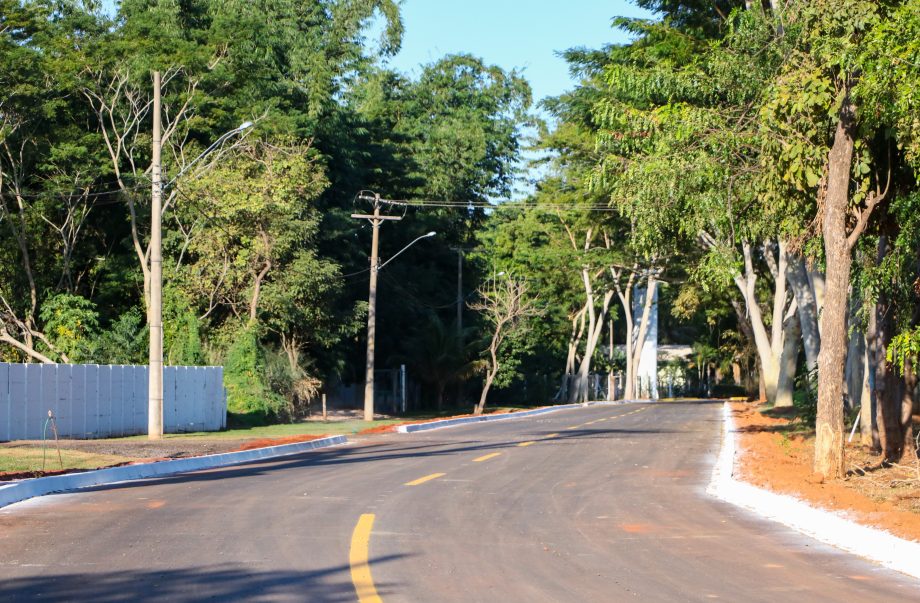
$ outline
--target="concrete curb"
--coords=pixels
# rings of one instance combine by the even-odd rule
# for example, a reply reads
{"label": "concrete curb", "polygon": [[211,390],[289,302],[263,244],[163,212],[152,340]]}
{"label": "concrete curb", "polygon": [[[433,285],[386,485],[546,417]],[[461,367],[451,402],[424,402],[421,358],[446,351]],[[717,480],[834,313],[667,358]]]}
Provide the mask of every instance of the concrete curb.
{"label": "concrete curb", "polygon": [[722,445],[707,492],[719,499],[754,512],[763,517],[783,524],[799,532],[822,542],[916,578],[920,578],[920,543],[897,537],[883,530],[862,525],[848,519],[841,513],[816,508],[792,496],[778,494],[734,478],[737,438],[730,406],[727,402],[723,408],[723,422]]}
{"label": "concrete curb", "polygon": [[[567,404],[526,411],[521,411],[496,415],[484,415],[476,417],[465,417],[433,421],[425,423],[402,425],[397,426],[396,431],[400,433],[411,433],[452,427],[474,423],[516,419],[524,418],[556,412],[561,410],[584,407],[584,404]],[[589,402],[586,406],[613,405],[619,405],[638,401],[607,401]]]}
{"label": "concrete curb", "polygon": [[339,435],[315,440],[243,451],[118,467],[113,468],[17,481],[0,486],[0,508],[18,502],[47,494],[127,481],[145,479],[245,463],[263,459],[276,458],[348,443],[346,437]]}

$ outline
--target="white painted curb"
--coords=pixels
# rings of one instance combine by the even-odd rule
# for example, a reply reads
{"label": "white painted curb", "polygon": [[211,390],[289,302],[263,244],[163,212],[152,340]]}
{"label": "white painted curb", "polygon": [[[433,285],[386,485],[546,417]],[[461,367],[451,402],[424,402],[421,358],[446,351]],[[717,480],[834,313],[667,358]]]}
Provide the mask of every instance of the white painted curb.
{"label": "white painted curb", "polygon": [[125,466],[91,471],[17,481],[0,486],[0,508],[18,502],[47,494],[127,481],[145,479],[227,466],[260,460],[286,456],[347,443],[347,437],[340,435],[315,440],[235,452]]}
{"label": "white painted curb", "polygon": [[816,508],[792,496],[778,494],[734,478],[737,437],[729,403],[725,403],[723,410],[722,446],[707,491],[711,495],[735,505],[749,510],[763,517],[783,524],[801,533],[825,543],[916,578],[920,578],[920,543],[897,537],[883,530],[862,525],[846,518],[844,514]]}
{"label": "white painted curb", "polygon": [[446,419],[422,423],[400,425],[395,428],[398,433],[411,433],[452,427],[474,423],[495,421],[525,418],[559,411],[587,406],[612,405],[618,405],[635,402],[652,402],[645,400],[631,400],[627,401],[598,401],[585,404],[567,404],[525,411],[520,411],[508,413]]}

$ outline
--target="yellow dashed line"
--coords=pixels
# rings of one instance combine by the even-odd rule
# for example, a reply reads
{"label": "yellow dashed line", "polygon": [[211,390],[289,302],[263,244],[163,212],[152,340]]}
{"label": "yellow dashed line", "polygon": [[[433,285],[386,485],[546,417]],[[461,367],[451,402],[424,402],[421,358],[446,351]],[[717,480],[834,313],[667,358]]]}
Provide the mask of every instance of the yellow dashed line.
{"label": "yellow dashed line", "polygon": [[359,603],[383,603],[376,590],[369,567],[369,541],[375,518],[375,514],[362,514],[359,519],[352,536],[349,554],[349,560],[351,576]]}
{"label": "yellow dashed line", "polygon": [[525,441],[527,442],[522,442],[516,445],[519,447],[524,447],[529,446],[535,443],[534,441]]}
{"label": "yellow dashed line", "polygon": [[434,473],[429,475],[428,475],[406,483],[403,485],[410,486],[414,486],[419,485],[424,483],[441,477],[447,474],[443,473]]}
{"label": "yellow dashed line", "polygon": [[545,436],[543,437],[546,438],[551,438],[558,437],[559,435],[559,433],[552,433]]}
{"label": "yellow dashed line", "polygon": [[481,456],[473,460],[473,462],[481,462],[500,456],[501,452],[494,452],[496,453],[492,453]]}

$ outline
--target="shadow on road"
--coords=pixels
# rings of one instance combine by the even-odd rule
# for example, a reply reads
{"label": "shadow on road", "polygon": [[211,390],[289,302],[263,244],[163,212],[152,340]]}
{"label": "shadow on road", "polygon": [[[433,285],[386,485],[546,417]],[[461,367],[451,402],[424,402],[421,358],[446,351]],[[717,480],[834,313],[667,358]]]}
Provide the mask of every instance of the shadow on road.
{"label": "shadow on road", "polygon": [[[339,565],[308,572],[286,571],[258,571],[249,566],[233,564],[180,569],[91,573],[55,574],[23,578],[4,579],[0,584],[0,601],[90,601],[98,603],[121,601],[193,601],[274,600],[311,601],[328,603],[353,602],[356,597],[348,565]],[[377,582],[377,590],[382,597],[396,593],[397,584]],[[406,555],[393,555],[370,560],[373,566],[399,560]]]}
{"label": "shadow on road", "polygon": [[[236,478],[254,477],[265,473],[314,467],[343,465],[355,463],[381,462],[412,458],[448,456],[465,453],[479,453],[514,448],[520,441],[531,439],[549,442],[595,439],[644,437],[677,433],[673,430],[648,428],[619,428],[597,425],[559,432],[552,438],[544,438],[552,432],[547,428],[534,429],[518,434],[512,439],[491,442],[471,439],[434,442],[422,442],[412,443],[402,440],[316,450],[281,458],[268,459],[215,469],[160,478],[125,482],[82,489],[83,492],[117,490],[146,486],[152,483],[163,484],[205,482]],[[667,402],[667,406],[722,404],[718,401],[700,400]],[[614,415],[614,420],[623,415]]]}

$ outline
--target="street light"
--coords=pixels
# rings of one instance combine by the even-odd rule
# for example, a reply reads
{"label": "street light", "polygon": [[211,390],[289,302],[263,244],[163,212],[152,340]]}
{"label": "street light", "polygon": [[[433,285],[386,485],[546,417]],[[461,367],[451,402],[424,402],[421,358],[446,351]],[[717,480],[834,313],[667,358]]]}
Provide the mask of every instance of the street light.
{"label": "street light", "polygon": [[154,96],[153,107],[153,141],[151,170],[152,180],[151,232],[150,253],[150,302],[148,310],[149,338],[148,397],[148,438],[152,440],[161,439],[163,434],[163,335],[162,312],[162,233],[161,229],[162,197],[163,190],[171,185],[190,168],[210,153],[229,137],[241,133],[253,125],[249,120],[221,136],[164,186],[162,182],[161,147],[161,93],[160,72],[154,72],[153,77]]}
{"label": "street light", "polygon": [[421,239],[432,237],[436,235],[436,232],[432,231],[418,237],[411,242],[385,262],[375,269],[378,271],[380,270],[392,261],[398,256]]}
{"label": "street light", "polygon": [[[368,330],[365,383],[364,416],[364,421],[374,421],[374,362],[376,319],[377,273],[394,259],[417,242],[423,239],[435,236],[436,232],[432,231],[416,238],[382,264],[378,265],[376,235],[372,247],[368,315]],[[375,224],[375,236],[377,231]]]}
{"label": "street light", "polygon": [[234,135],[243,133],[247,129],[255,125],[250,121],[245,121],[236,128],[225,133],[218,138],[197,157],[187,165],[167,183],[163,187],[164,190],[170,187],[194,165],[222,144],[226,140]]}

